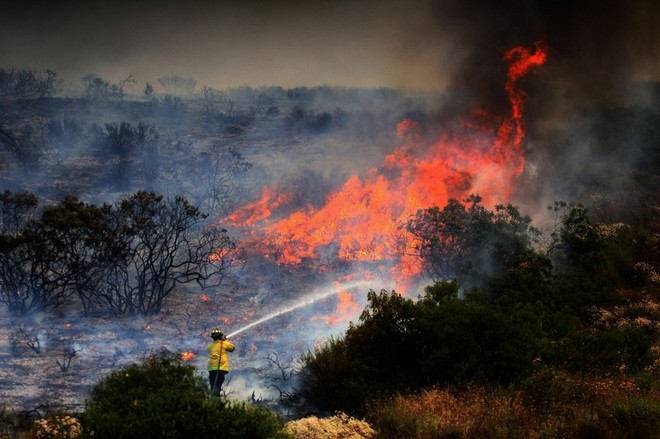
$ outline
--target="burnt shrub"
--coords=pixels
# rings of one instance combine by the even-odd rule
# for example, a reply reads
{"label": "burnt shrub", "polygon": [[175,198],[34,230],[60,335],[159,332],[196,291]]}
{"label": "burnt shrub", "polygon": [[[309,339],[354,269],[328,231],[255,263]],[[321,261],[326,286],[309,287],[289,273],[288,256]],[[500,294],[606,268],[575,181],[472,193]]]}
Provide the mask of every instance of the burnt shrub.
{"label": "burnt shrub", "polygon": [[132,364],[114,372],[93,388],[81,418],[85,435],[96,438],[167,438],[196,437],[231,438],[246,437],[257,438],[276,437],[281,426],[278,416],[264,408],[243,404],[228,403],[216,398],[209,398],[206,380],[200,375],[196,375],[194,366],[185,365],[177,355],[167,350],[149,356],[140,364]]}
{"label": "burnt shrub", "polygon": [[77,121],[73,119],[62,119],[51,120],[46,124],[49,140],[49,144],[55,147],[62,148],[69,148],[75,146],[82,140],[83,134],[83,129]]}

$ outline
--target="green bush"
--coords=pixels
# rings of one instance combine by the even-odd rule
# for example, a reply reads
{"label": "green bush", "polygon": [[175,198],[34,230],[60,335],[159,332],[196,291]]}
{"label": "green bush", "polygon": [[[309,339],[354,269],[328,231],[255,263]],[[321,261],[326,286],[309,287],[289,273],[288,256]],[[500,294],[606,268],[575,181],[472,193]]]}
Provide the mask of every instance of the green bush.
{"label": "green bush", "polygon": [[219,404],[217,400],[208,400],[206,406],[204,422],[204,430],[199,434],[207,438],[222,439],[262,438],[283,439],[289,437],[281,431],[283,424],[276,414],[262,406],[255,406],[245,403],[239,403]]}
{"label": "green bush", "polygon": [[246,405],[225,403],[218,399],[209,399],[206,380],[200,376],[196,376],[194,367],[183,364],[178,356],[167,350],[146,358],[142,364],[133,364],[114,372],[92,390],[90,399],[86,402],[86,409],[81,418],[85,435],[96,438],[170,438],[193,437],[226,438],[265,438],[276,437],[281,426],[277,416],[263,408]]}
{"label": "green bush", "polygon": [[368,401],[399,392],[407,392],[439,384],[478,382],[506,385],[524,379],[531,373],[534,355],[538,348],[533,320],[523,318],[517,311],[505,311],[470,300],[458,298],[458,285],[447,281],[428,288],[425,296],[416,302],[393,293],[370,291],[368,295],[369,304],[362,314],[358,324],[351,324],[344,338],[332,340],[327,344],[304,356],[301,378],[301,392],[307,400],[322,410],[343,411],[352,414],[361,414]]}

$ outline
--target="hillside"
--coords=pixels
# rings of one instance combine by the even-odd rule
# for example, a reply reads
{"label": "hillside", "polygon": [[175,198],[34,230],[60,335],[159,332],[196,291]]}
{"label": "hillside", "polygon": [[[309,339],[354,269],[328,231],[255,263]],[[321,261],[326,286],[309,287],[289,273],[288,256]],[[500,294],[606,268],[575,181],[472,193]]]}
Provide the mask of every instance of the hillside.
{"label": "hillside", "polygon": [[[373,219],[408,211],[395,203],[393,210],[379,210],[390,195],[397,199],[407,171],[432,176],[430,186],[412,186],[409,196],[433,201],[431,188],[443,188],[442,195],[469,205],[464,197],[481,188],[488,212],[498,203],[513,203],[543,234],[532,250],[543,253],[565,210],[545,210],[556,200],[579,203],[587,209],[590,224],[606,242],[603,266],[564,272],[559,282],[533,292],[544,305],[543,292],[564,294],[553,303],[575,309],[577,335],[631,326],[648,334],[652,348],[644,345],[635,376],[613,374],[616,382],[647,378],[646,390],[657,391],[659,322],[660,222],[660,117],[658,100],[613,108],[582,108],[574,118],[549,127],[541,104],[531,96],[527,106],[524,147],[498,161],[470,161],[493,156],[504,116],[478,113],[467,124],[456,108],[448,109],[452,94],[408,94],[394,89],[298,88],[245,88],[181,95],[44,97],[31,99],[1,99],[0,191],[34,193],[42,209],[72,195],[87,205],[113,204],[142,189],[171,197],[181,195],[208,215],[208,223],[225,228],[242,250],[220,286],[204,289],[188,284],[173,291],[154,315],[87,314],[76,300],[21,316],[0,308],[2,404],[9,409],[30,410],[41,405],[68,411],[81,410],[88,391],[111,372],[162,348],[193,354],[186,361],[203,374],[209,329],[220,325],[238,344],[228,385],[229,398],[277,403],[298,385],[294,371],[299,356],[332,337],[344,337],[350,321],[355,324],[368,302],[367,291],[395,290],[411,301],[440,278],[464,277],[462,287],[484,287],[457,267],[447,272],[414,262],[430,255],[398,256],[383,235],[369,235],[368,231],[387,229],[410,251],[410,235],[400,234],[403,221],[383,226]],[[614,301],[574,304],[568,297],[589,282],[598,287],[612,279],[614,283],[602,290]],[[590,376],[591,361],[601,362],[595,376],[610,379],[614,358],[590,359],[588,351],[571,372]],[[517,291],[538,283],[521,270],[497,291]],[[492,169],[510,172],[510,177],[483,180],[482,175]],[[510,309],[527,306],[540,313],[536,303],[515,298]],[[477,251],[469,256],[481,262],[472,274],[492,262]],[[348,232],[346,219],[371,221]],[[561,262],[569,266],[587,253],[576,252]],[[524,168],[518,176],[508,166],[521,160]],[[427,151],[440,151],[442,160],[428,159]],[[419,209],[444,209],[448,205],[420,205]],[[561,352],[572,362],[574,345]],[[546,338],[542,341],[576,341],[580,338]],[[326,409],[340,408],[329,398]],[[552,317],[567,315],[554,308]],[[15,294],[4,289],[5,300]],[[264,317],[263,323],[243,329]]]}

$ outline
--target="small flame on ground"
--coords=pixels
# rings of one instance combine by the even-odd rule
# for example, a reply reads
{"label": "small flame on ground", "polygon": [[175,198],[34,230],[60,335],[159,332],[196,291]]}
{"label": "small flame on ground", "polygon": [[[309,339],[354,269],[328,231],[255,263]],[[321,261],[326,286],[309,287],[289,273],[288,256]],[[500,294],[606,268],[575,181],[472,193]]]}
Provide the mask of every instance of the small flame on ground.
{"label": "small flame on ground", "polygon": [[205,293],[202,293],[200,296],[200,300],[203,302],[209,302],[210,299],[209,298]]}
{"label": "small flame on ground", "polygon": [[69,322],[67,322],[64,324],[64,328],[66,329],[70,329],[72,326],[73,325]]}
{"label": "small flame on ground", "polygon": [[184,361],[189,361],[195,358],[196,356],[197,355],[193,352],[188,351],[184,352],[181,352],[180,354],[180,358]]}

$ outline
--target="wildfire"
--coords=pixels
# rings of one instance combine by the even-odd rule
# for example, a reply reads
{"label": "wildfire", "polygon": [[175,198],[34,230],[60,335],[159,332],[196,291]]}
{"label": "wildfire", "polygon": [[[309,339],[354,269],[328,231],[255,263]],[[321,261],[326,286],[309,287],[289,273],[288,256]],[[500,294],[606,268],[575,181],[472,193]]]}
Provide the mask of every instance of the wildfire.
{"label": "wildfire", "polygon": [[[538,43],[532,48],[517,47],[507,51],[503,58],[508,64],[508,78],[504,86],[511,105],[511,114],[507,116],[487,115],[465,124],[464,131],[448,133],[432,141],[425,139],[417,123],[409,119],[401,121],[396,128],[402,145],[385,158],[380,167],[370,170],[363,175],[351,176],[341,188],[327,196],[325,204],[319,207],[309,206],[282,217],[278,212],[292,199],[291,195],[277,192],[274,187],[265,187],[260,198],[235,211],[222,221],[237,227],[251,227],[251,237],[243,241],[245,248],[252,248],[280,264],[299,264],[306,259],[321,259],[320,255],[344,261],[389,262],[394,267],[390,273],[393,279],[400,281],[420,275],[421,263],[414,255],[415,242],[403,227],[409,217],[419,210],[435,206],[444,207],[450,198],[463,200],[472,194],[479,194],[487,206],[510,201],[515,191],[517,180],[524,170],[525,160],[523,146],[524,133],[523,108],[525,94],[519,87],[519,81],[534,68],[545,63],[548,52],[543,44]],[[355,308],[355,301],[347,291],[339,294],[338,315]]]}
{"label": "wildfire", "polygon": [[341,283],[339,282],[335,282],[337,302],[336,309],[334,313],[330,315],[321,316],[317,315],[313,316],[310,320],[315,321],[321,319],[328,325],[336,325],[340,323],[348,321],[355,312],[359,310],[359,305],[356,301],[354,293],[341,288]]}
{"label": "wildfire", "polygon": [[69,322],[67,322],[64,324],[64,328],[66,329],[70,329],[72,326],[73,325]]}
{"label": "wildfire", "polygon": [[196,356],[197,355],[193,352],[188,351],[184,352],[181,352],[180,354],[180,358],[184,361],[189,361],[195,358]]}
{"label": "wildfire", "polygon": [[221,249],[217,251],[216,252],[209,255],[209,259],[213,262],[217,262],[221,260],[228,254],[230,253],[230,249]]}
{"label": "wildfire", "polygon": [[203,293],[200,295],[200,299],[201,301],[206,303],[209,302],[210,299],[209,298],[205,293]]}
{"label": "wildfire", "polygon": [[291,197],[287,194],[276,194],[273,188],[266,187],[263,191],[260,199],[251,203],[247,204],[240,209],[231,214],[228,219],[231,224],[238,224],[251,225],[258,221],[269,218],[273,210],[285,204]]}

